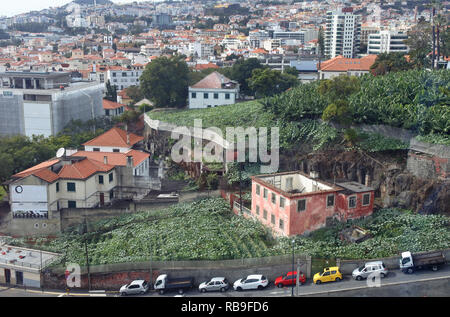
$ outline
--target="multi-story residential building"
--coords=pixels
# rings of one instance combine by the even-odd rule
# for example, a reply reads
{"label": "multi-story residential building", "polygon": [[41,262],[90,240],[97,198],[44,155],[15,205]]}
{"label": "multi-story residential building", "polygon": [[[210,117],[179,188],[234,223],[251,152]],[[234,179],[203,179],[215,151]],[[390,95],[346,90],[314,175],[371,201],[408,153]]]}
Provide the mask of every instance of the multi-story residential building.
{"label": "multi-story residential building", "polygon": [[370,34],[368,38],[368,44],[367,53],[370,54],[393,53],[405,53],[405,54],[409,52],[409,47],[404,43],[408,38],[407,34],[402,32],[390,31],[381,31],[378,33]]}
{"label": "multi-story residential building", "polygon": [[[356,182],[341,182],[333,184],[320,180],[313,174],[309,175],[297,171],[293,172],[279,173],[267,175],[252,176],[252,203],[251,210],[244,210],[244,215],[252,217],[272,229],[275,235],[285,236],[305,234],[325,226],[330,220],[335,219],[342,221],[349,219],[354,219],[371,215],[373,211],[374,189]],[[240,208],[234,208],[235,212]]]}
{"label": "multi-story residential building", "polygon": [[110,67],[107,72],[106,76],[106,80],[109,80],[111,85],[115,85],[118,90],[122,90],[127,88],[131,86],[139,86],[139,79],[143,72],[143,66],[132,66],[130,69],[122,67]]}
{"label": "multi-story residential building", "polygon": [[380,30],[381,29],[377,26],[370,25],[366,24],[363,24],[361,28],[361,35],[360,44],[363,45],[367,45],[368,43],[369,35],[372,34],[378,33]]}
{"label": "multi-story residential building", "polygon": [[239,97],[239,84],[236,82],[231,80],[218,72],[213,72],[192,86],[189,87],[189,109],[198,108],[205,108],[223,105],[234,104]]}
{"label": "multi-story residential building", "polygon": [[189,44],[189,48],[190,54],[200,58],[207,58],[211,56],[214,56],[214,43],[205,42],[201,42],[195,41],[197,42],[191,43]]}
{"label": "multi-story residential building", "polygon": [[37,135],[49,136],[58,134],[72,120],[79,120],[86,121],[103,115],[102,98],[104,90],[104,85],[97,82],[72,82],[69,73],[61,72],[5,72],[0,74],[0,120],[0,135],[16,135],[20,134],[28,136]]}
{"label": "multi-story residential building", "polygon": [[325,55],[330,58],[332,58],[341,55],[347,58],[354,58],[358,52],[360,43],[360,39],[361,25],[360,16],[353,14],[353,8],[344,8],[336,11],[328,11],[327,15],[325,35]]}

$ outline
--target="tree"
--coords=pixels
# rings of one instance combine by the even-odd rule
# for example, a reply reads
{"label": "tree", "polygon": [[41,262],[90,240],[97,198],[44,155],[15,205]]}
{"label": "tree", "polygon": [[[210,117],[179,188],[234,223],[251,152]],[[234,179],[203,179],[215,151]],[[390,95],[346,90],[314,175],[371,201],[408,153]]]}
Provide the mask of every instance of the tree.
{"label": "tree", "polygon": [[284,73],[287,74],[289,74],[295,76],[297,78],[299,74],[299,72],[295,67],[287,66],[284,69]]}
{"label": "tree", "polygon": [[264,68],[262,69],[258,68],[253,71],[252,76],[248,81],[249,87],[254,92],[257,97],[262,97],[271,96],[275,94],[280,93],[297,84],[298,82],[297,77],[290,74],[282,73],[276,70],[272,70],[269,68]]}
{"label": "tree", "polygon": [[378,55],[374,63],[370,68],[373,75],[383,75],[391,72],[408,70],[413,68],[413,65],[407,61],[403,53],[385,53]]}
{"label": "tree", "polygon": [[323,28],[321,25],[319,29],[318,39],[318,43],[320,52],[319,54],[320,56],[324,56],[325,49],[324,40],[324,33]]}
{"label": "tree", "polygon": [[428,55],[432,49],[431,24],[421,19],[415,27],[411,28],[408,32],[408,39],[404,42],[409,46],[410,50],[409,54],[411,63],[417,68],[422,68],[430,66],[430,61]]}
{"label": "tree", "polygon": [[126,87],[125,91],[128,97],[129,96],[133,101],[133,103],[134,103],[138,102],[144,98],[144,95],[141,90],[139,86],[131,86],[127,88]]}
{"label": "tree", "polygon": [[115,102],[117,102],[117,89],[115,85],[111,85],[109,79],[106,84],[106,90],[107,88],[105,99]]}
{"label": "tree", "polygon": [[248,79],[253,75],[253,70],[258,69],[262,69],[263,65],[259,61],[258,59],[254,58],[250,58],[246,60],[244,58],[240,58],[235,63],[232,68],[231,75],[231,79],[238,81],[240,85],[240,89],[241,93],[248,95],[253,94],[253,91],[249,88],[248,83]]}
{"label": "tree", "polygon": [[176,55],[169,58],[164,56],[157,58],[147,65],[140,79],[141,80],[141,84],[140,88],[146,98],[152,101],[156,107],[175,107],[180,108],[185,106],[188,94],[189,74],[189,69],[185,61],[185,56],[181,55]]}

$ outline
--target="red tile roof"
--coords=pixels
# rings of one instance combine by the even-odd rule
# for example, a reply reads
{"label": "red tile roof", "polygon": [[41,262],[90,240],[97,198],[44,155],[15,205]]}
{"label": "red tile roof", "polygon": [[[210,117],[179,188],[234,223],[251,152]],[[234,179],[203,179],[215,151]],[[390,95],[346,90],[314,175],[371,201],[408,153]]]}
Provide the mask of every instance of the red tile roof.
{"label": "red tile roof", "polygon": [[87,158],[81,161],[77,162],[70,165],[64,165],[60,172],[58,174],[59,178],[72,179],[85,179],[98,172],[108,172],[115,168],[113,165],[105,164],[101,162]]}
{"label": "red tile roof", "polygon": [[220,67],[213,63],[208,63],[206,64],[197,64],[195,67],[196,70],[202,70],[212,68],[216,69]]}
{"label": "red tile roof", "polygon": [[105,99],[103,99],[103,109],[107,109],[111,110],[119,108],[124,106],[125,105],[115,102]]}
{"label": "red tile roof", "polygon": [[51,166],[59,162],[61,160],[57,159],[53,159],[53,160],[46,161],[32,167],[16,174],[12,175],[12,177],[17,178],[21,178],[34,174],[34,173],[43,169],[46,169]]}
{"label": "red tile roof", "polygon": [[72,156],[86,157],[95,161],[104,162],[104,157],[107,156],[107,163],[111,165],[118,166],[127,166],[127,156],[131,155],[133,157],[133,161],[134,167],[138,166],[140,164],[148,158],[150,157],[150,154],[136,150],[131,150],[125,153],[111,152],[84,151],[79,151],[73,154]]}
{"label": "red tile roof", "polygon": [[224,83],[231,82],[231,80],[223,75],[217,72],[213,72],[192,86],[192,88],[201,88],[218,89],[222,88],[222,84]]}
{"label": "red tile roof", "polygon": [[106,146],[117,147],[130,148],[135,144],[143,140],[143,137],[129,132],[129,143],[127,143],[127,132],[119,128],[115,127],[95,138],[83,144],[83,145],[94,146]]}
{"label": "red tile roof", "polygon": [[341,55],[326,61],[322,62],[320,69],[322,71],[342,72],[349,71],[370,71],[370,68],[375,61],[378,55],[369,55],[359,59],[345,58]]}

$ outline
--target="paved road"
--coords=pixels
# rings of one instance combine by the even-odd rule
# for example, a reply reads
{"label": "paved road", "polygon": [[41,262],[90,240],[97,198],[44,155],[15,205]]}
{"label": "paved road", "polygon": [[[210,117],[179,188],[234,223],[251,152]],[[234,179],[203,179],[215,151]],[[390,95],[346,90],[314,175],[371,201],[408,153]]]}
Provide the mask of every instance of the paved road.
{"label": "paved road", "polygon": [[[387,277],[381,279],[381,283],[380,287],[368,287],[366,281],[357,281],[352,279],[351,276],[344,276],[343,281],[326,283],[319,285],[314,285],[310,279],[303,285],[299,287],[299,296],[443,296],[450,297],[450,264],[436,272],[424,270],[416,272],[413,274],[404,274],[398,270],[390,271]],[[291,288],[286,288],[278,289],[271,284],[265,289],[261,291],[250,291],[238,292],[231,290],[224,293],[217,292],[204,294],[200,293],[196,290],[192,290],[182,295],[185,297],[222,297],[226,298],[241,297],[278,297],[291,296]],[[0,287],[0,297],[14,297],[39,296],[62,297],[71,296],[95,297],[120,296],[114,292],[96,292],[90,293],[81,291],[77,293],[70,293],[69,295],[60,291],[53,291],[25,290],[21,289]],[[154,292],[150,292],[141,296],[150,297],[159,297],[160,295]],[[161,296],[170,297],[180,296],[175,293],[167,293]]]}

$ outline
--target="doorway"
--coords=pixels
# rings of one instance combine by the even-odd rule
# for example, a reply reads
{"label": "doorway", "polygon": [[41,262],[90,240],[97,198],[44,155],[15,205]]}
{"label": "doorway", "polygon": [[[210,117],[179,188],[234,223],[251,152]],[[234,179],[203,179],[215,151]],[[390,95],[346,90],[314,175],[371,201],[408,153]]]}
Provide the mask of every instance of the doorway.
{"label": "doorway", "polygon": [[11,273],[10,269],[4,269],[5,281],[6,284],[10,284],[11,278]]}
{"label": "doorway", "polygon": [[100,206],[104,206],[105,200],[104,193],[100,193]]}

